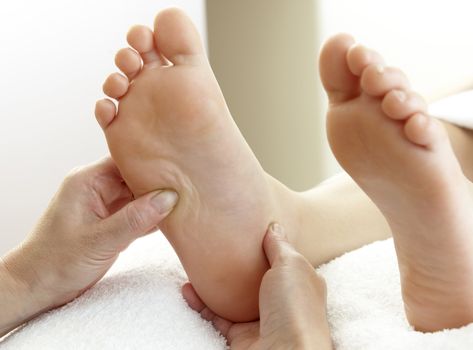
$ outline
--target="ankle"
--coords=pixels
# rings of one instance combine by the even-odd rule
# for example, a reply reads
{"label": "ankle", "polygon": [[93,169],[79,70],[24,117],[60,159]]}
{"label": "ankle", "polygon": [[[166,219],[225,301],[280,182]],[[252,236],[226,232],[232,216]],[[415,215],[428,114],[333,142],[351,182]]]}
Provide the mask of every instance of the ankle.
{"label": "ankle", "polygon": [[275,221],[281,224],[285,229],[288,239],[291,244],[295,245],[298,239],[299,234],[302,228],[302,210],[304,205],[303,200],[300,194],[290,189],[267,173],[265,173],[272,197],[270,199],[273,207],[271,221]]}

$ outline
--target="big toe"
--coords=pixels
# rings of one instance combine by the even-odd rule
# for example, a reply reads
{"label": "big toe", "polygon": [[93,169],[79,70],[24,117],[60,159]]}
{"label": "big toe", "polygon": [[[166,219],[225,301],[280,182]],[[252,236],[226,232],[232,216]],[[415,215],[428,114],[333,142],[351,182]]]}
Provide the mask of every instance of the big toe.
{"label": "big toe", "polygon": [[352,98],[358,95],[360,90],[359,83],[359,78],[351,72],[347,62],[347,56],[349,49],[353,46],[355,42],[353,38],[346,34],[338,34],[327,41],[323,47],[320,55],[319,64],[320,75],[324,87],[327,92],[330,102],[342,102]]}
{"label": "big toe", "polygon": [[162,11],[158,14],[155,20],[154,26],[155,38],[158,49],[164,56],[174,64],[186,64],[205,53],[200,37],[196,28],[188,16],[181,10],[173,8]]}

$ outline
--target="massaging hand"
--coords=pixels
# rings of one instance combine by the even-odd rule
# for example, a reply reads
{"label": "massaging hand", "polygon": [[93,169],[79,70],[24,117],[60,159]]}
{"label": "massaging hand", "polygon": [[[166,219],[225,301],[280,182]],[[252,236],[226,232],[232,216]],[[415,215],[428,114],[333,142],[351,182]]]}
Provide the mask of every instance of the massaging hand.
{"label": "massaging hand", "polygon": [[233,323],[218,316],[208,309],[196,293],[191,284],[183,285],[183,294],[191,308],[200,313],[203,318],[212,322],[215,328],[225,336],[232,349],[331,349],[331,342],[326,315],[326,292],[324,280],[316,274],[310,263],[289,244],[280,225],[272,225],[264,239],[263,246],[271,267],[263,277],[259,297],[260,321],[245,323]]}
{"label": "massaging hand", "polygon": [[[7,255],[0,263],[0,308],[3,314],[0,318],[0,333],[9,324],[9,329],[38,313],[69,302],[99,281],[124,249],[137,238],[155,229],[159,223],[174,207],[177,197],[174,192],[166,191],[150,193],[135,200],[120,175],[118,170],[109,157],[94,164],[72,172],[64,181],[45,212],[32,232],[22,245]],[[10,300],[10,305],[20,305],[22,310],[9,310],[3,303]],[[18,319],[7,319],[8,312]],[[21,302],[17,303],[15,298],[22,298]],[[15,291],[15,285],[20,287]]]}

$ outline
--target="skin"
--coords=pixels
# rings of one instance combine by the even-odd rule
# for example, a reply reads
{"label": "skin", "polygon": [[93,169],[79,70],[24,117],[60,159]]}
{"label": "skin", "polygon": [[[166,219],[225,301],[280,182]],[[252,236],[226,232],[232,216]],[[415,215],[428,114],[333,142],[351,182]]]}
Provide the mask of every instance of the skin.
{"label": "skin", "polygon": [[[133,241],[151,231],[170,213],[177,201],[175,193],[168,191],[156,191],[134,200],[129,189],[125,184],[112,160],[107,158],[94,164],[75,170],[66,178],[45,212],[28,238],[17,248],[1,259],[0,268],[0,337],[42,313],[67,303],[80,295],[102,278],[121,252]],[[253,347],[279,349],[316,347],[322,349],[331,349],[331,344],[325,310],[326,300],[325,284],[322,278],[316,275],[310,264],[290,246],[280,226],[275,223],[264,241],[264,246],[271,268],[264,276],[260,304],[263,317],[261,337],[253,332],[259,323],[237,325],[223,319],[215,322],[223,327],[218,329],[231,340],[232,346],[238,348],[251,343]],[[194,308],[202,302],[191,285],[187,284],[183,288],[184,295]],[[295,299],[287,298],[288,292],[300,296]],[[275,313],[283,316],[286,321],[281,323]]]}
{"label": "skin", "polygon": [[127,38],[131,48],[120,49],[115,60],[125,76],[115,73],[109,76],[103,87],[105,94],[118,100],[118,110],[110,100],[97,101],[96,117],[104,132],[112,156],[133,193],[137,196],[159,188],[171,188],[179,194],[179,203],[173,212],[159,226],[175,250],[186,272],[200,296],[216,313],[235,321],[250,321],[258,318],[258,292],[261,280],[268,266],[261,247],[266,228],[276,219],[287,227],[296,229],[297,203],[296,194],[264,172],[233,120],[212,71],[196,29],[188,17],[179,9],[167,9],[157,15],[153,31],[143,25],[130,28]]}
{"label": "skin", "polygon": [[468,190],[470,183],[455,154],[442,124],[427,114],[427,104],[419,95],[409,89],[408,80],[399,69],[385,66],[378,54],[361,46],[354,45],[354,40],[346,35],[338,35],[330,40],[325,46],[321,56],[321,66],[331,65],[332,71],[322,69],[322,80],[327,90],[331,106],[327,119],[328,138],[333,152],[339,162],[378,207],[386,219],[392,231],[400,270],[402,293],[407,318],[412,326],[421,331],[437,331],[443,329],[460,327],[473,321],[473,281],[472,226],[473,200]]}
{"label": "skin", "polygon": [[326,288],[324,280],[316,274],[310,263],[292,247],[284,233],[282,226],[273,223],[266,234],[263,243],[265,253],[271,267],[263,277],[259,294],[260,316],[260,321],[244,323],[235,323],[220,317],[214,313],[204,304],[190,284],[184,285],[183,294],[189,305],[205,319],[211,321],[215,328],[225,336],[231,349],[332,349],[332,345],[326,315]]}
{"label": "skin", "polygon": [[67,303],[77,297],[100,280],[124,249],[134,240],[154,230],[173,208],[177,200],[176,193],[168,191],[153,192],[134,200],[113,161],[108,157],[88,166],[74,170],[64,181],[36,226],[23,243],[0,260],[0,337],[12,330],[26,321],[44,312]]}
{"label": "skin", "polygon": [[[106,271],[120,250],[127,246],[131,240],[145,232],[135,227],[145,227],[143,216],[137,216],[137,209],[122,209],[120,204],[127,204],[132,198],[129,188],[119,199],[105,196],[101,204],[90,205],[90,197],[82,203],[88,203],[88,210],[83,211],[93,224],[82,236],[58,240],[66,250],[70,248],[80,254],[73,254],[70,265],[82,268],[81,251],[91,249],[91,243],[107,245],[106,251],[94,252],[98,256],[107,256],[104,266],[86,260],[85,265],[98,265],[93,274],[86,276],[77,286],[65,269],[69,257],[64,257],[57,251],[57,258],[51,259],[58,262],[57,266],[45,263],[43,257],[51,252],[48,235],[42,227],[51,228],[49,223],[57,221],[56,215],[51,214],[59,210],[55,204],[60,202],[62,198],[69,197],[67,188],[82,189],[82,181],[76,181],[82,171],[75,175],[70,177],[53,201],[49,210],[24,246],[14,251],[4,258],[0,266],[0,279],[5,282],[0,292],[2,299],[8,301],[0,324],[2,335],[24,321],[43,311],[65,303],[80,294],[98,280]],[[297,235],[291,233],[289,238],[314,266],[326,261],[346,251],[356,248],[361,245],[390,235],[390,230],[382,214],[359,187],[347,177],[341,176],[306,193],[296,195],[297,199],[293,203],[297,208],[297,215],[291,212],[296,227],[303,228]],[[447,128],[453,148],[465,175],[470,178],[472,173],[471,162],[468,151],[472,146],[472,132],[448,124]],[[108,231],[103,223],[113,221],[112,217],[123,219],[113,232],[123,232],[116,246],[106,239]],[[118,171],[112,166],[115,178],[119,178]],[[124,224],[132,230],[120,231]],[[120,186],[116,185],[115,189],[124,186],[120,177]],[[63,226],[58,235],[67,231]],[[343,204],[335,198],[344,198]],[[68,246],[72,242],[76,242],[77,246]],[[66,287],[57,290],[58,284]],[[74,227],[74,233],[82,232]],[[77,267],[71,269],[76,274]],[[98,118],[100,123],[105,120]],[[97,186],[93,193],[97,193]],[[110,250],[110,245],[115,248]]]}
{"label": "skin", "polygon": [[[173,188],[180,194],[180,204],[162,225],[163,231],[175,249],[199,296],[216,313],[234,321],[248,321],[258,317],[258,290],[262,276],[268,268],[261,246],[265,227],[274,219],[295,230],[289,233],[289,241],[315,266],[373,241],[390,237],[391,229],[384,215],[363,190],[349,176],[340,176],[307,192],[295,193],[264,172],[236,127],[211,70],[196,31],[188,18],[180,10],[170,9],[158,14],[153,31],[143,26],[132,27],[128,35],[130,47],[117,52],[116,63],[124,75],[114,73],[104,82],[104,93],[118,101],[118,110],[110,99],[98,101],[96,108],[96,117],[104,132],[112,154],[127,182],[136,194],[159,188]],[[473,172],[468,150],[473,146],[472,134],[454,126],[448,126],[447,130],[455,153],[466,176],[471,178]],[[320,69],[322,76],[333,76],[340,68],[339,62],[326,60],[322,53]],[[353,75],[344,81],[353,97],[359,92],[358,76]],[[343,93],[332,88],[332,79],[325,79],[325,85],[331,100],[344,98]],[[375,52],[368,51],[374,58],[382,60]],[[390,77],[395,81],[400,77],[394,74]],[[361,69],[354,62],[353,69]],[[329,114],[335,105],[331,104]]]}

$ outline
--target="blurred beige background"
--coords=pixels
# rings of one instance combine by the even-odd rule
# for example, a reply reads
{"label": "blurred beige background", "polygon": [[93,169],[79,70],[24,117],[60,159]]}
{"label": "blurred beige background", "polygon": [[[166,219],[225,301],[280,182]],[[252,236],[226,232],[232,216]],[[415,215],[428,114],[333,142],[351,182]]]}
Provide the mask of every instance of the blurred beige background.
{"label": "blurred beige background", "polygon": [[418,1],[400,0],[393,2],[374,0],[208,0],[206,5],[204,0],[71,1],[47,0],[40,2],[20,0],[0,3],[0,41],[2,45],[0,59],[0,145],[1,173],[0,190],[4,197],[0,205],[0,255],[19,243],[29,231],[68,171],[75,166],[88,163],[108,153],[102,136],[93,118],[94,101],[102,96],[101,85],[105,75],[114,70],[113,59],[115,51],[125,44],[125,35],[129,26],[136,23],[151,24],[155,13],[164,7],[178,6],[186,10],[196,23],[205,40],[207,30],[210,58],[235,119],[266,170],[294,189],[302,190],[310,187],[339,170],[328,149],[324,134],[325,96],[318,81],[316,59],[321,43],[331,34],[340,31],[352,32],[359,40],[382,51],[389,63],[404,68],[415,86],[431,100],[470,84],[473,73],[473,49],[471,42],[473,23],[470,18],[473,8],[470,2],[461,0]]}
{"label": "blurred beige background", "polygon": [[208,40],[210,59],[234,117],[251,146],[267,171],[294,189],[303,191],[340,170],[327,147],[324,127],[326,99],[320,85],[317,70],[317,56],[322,42],[337,32],[348,32],[355,36],[357,40],[380,51],[388,63],[402,68],[410,77],[413,87],[429,99],[433,100],[469,86],[473,81],[473,46],[470,39],[473,35],[472,2],[460,0],[419,1],[339,0],[241,0],[237,1],[207,0]]}

